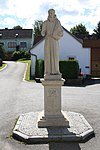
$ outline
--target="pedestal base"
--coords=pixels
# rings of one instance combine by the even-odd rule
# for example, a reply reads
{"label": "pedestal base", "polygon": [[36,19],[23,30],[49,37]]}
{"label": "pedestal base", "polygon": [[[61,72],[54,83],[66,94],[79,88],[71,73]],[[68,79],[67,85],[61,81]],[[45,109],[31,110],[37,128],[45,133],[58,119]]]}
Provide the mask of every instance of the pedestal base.
{"label": "pedestal base", "polygon": [[68,122],[67,117],[66,115],[66,119],[62,113],[60,114],[62,115],[52,116],[48,116],[44,117],[43,118],[44,114],[42,111],[39,115],[38,126],[38,127],[42,128],[49,127],[69,127],[69,120]]}
{"label": "pedestal base", "polygon": [[62,74],[54,74],[56,75],[52,74],[54,75],[46,74],[44,76],[44,80],[50,80],[48,81],[53,80],[61,80]]}
{"label": "pedestal base", "polygon": [[86,120],[80,113],[70,112],[64,112],[67,117],[68,117],[69,123],[70,128],[64,127],[56,127],[38,128],[38,126],[37,121],[39,117],[40,112],[31,112],[24,114],[20,115],[20,116],[13,130],[13,137],[18,140],[29,144],[41,143],[56,142],[68,142],[66,143],[75,142],[83,142],[90,139],[88,138],[90,137],[94,136],[94,132],[92,128]]}
{"label": "pedestal base", "polygon": [[[44,87],[44,114],[42,113],[40,117],[40,120],[38,122],[38,127],[56,127],[54,126],[61,127],[59,126],[63,127],[64,126],[69,127],[69,120],[68,122],[67,117],[65,118],[66,117],[62,114],[61,109],[61,87],[64,83],[64,79],[62,79],[61,80],[60,75],[49,75],[49,80],[45,80],[43,79],[41,80],[42,84]],[[58,79],[59,76],[59,81]]]}

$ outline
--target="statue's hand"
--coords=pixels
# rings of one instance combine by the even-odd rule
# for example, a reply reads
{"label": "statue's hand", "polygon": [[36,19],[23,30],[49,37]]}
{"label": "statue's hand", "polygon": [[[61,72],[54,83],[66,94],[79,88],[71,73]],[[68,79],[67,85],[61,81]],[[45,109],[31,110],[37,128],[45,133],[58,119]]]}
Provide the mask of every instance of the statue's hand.
{"label": "statue's hand", "polygon": [[56,40],[57,40],[52,34],[50,37]]}

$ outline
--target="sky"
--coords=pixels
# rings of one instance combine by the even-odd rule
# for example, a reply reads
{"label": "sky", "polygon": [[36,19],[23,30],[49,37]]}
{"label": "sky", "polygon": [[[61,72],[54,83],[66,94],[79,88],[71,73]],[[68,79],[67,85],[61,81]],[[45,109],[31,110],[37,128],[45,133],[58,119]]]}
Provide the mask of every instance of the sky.
{"label": "sky", "polygon": [[34,24],[35,20],[41,20],[43,21],[47,19],[48,14],[48,10],[52,8],[55,9],[57,17],[60,21],[63,27],[65,27],[68,31],[75,26],[80,24],[81,22],[86,27],[90,34],[92,34],[94,29],[96,28],[98,23],[100,20],[100,0],[0,0],[0,29],[4,29],[7,28],[11,29],[15,26],[19,25],[24,29],[32,29]]}

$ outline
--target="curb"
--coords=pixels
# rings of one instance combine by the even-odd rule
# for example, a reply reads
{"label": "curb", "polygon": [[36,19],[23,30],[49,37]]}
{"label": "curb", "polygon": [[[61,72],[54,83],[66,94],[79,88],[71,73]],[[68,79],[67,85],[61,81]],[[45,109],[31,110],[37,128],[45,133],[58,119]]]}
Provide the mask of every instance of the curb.
{"label": "curb", "polygon": [[38,144],[43,144],[51,142],[71,142],[82,143],[87,141],[93,137],[94,137],[94,131],[90,125],[83,116],[79,113],[72,112],[68,112],[64,111],[65,116],[67,116],[69,121],[70,127],[55,127],[39,128],[38,125],[39,113],[41,112],[31,112],[24,114],[20,115],[20,116],[13,130],[13,138],[19,141],[24,142],[28,144],[35,144],[40,143]]}

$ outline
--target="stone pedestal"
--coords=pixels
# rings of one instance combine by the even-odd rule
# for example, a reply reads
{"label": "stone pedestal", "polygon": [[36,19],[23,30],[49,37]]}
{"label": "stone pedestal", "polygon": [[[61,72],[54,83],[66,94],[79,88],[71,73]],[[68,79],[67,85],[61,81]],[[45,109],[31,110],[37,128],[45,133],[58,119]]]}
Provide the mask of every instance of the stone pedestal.
{"label": "stone pedestal", "polygon": [[61,76],[57,75],[57,81],[56,79],[56,75],[51,76],[51,78],[49,75],[49,81],[46,76],[45,78],[41,80],[42,84],[44,87],[44,112],[42,112],[41,118],[38,122],[38,127],[47,127],[52,126],[50,127],[60,126],[64,126],[69,127],[69,122],[66,117],[65,119],[63,112],[62,114],[61,109],[61,87],[64,83],[64,80],[59,77]]}

